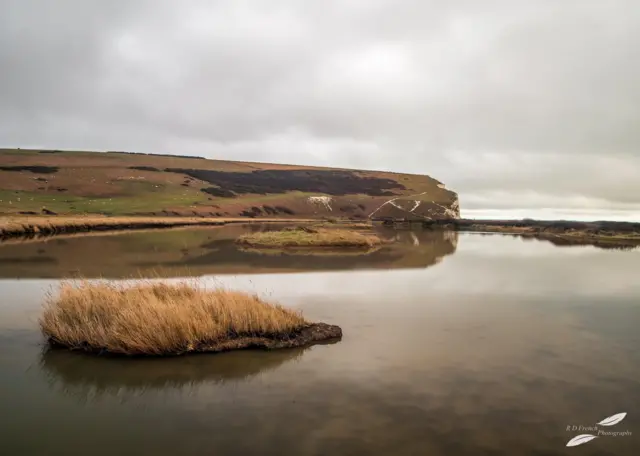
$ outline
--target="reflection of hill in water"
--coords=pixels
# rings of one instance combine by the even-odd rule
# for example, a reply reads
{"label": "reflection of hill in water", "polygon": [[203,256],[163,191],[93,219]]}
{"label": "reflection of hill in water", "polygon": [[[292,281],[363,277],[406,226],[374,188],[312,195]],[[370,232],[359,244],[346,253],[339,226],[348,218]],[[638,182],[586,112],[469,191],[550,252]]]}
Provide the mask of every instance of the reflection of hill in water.
{"label": "reflection of hill in water", "polygon": [[67,351],[62,349],[49,349],[42,354],[40,364],[52,387],[59,388],[67,394],[88,398],[104,395],[116,395],[123,392],[132,393],[140,393],[152,390],[177,389],[205,383],[220,383],[243,380],[277,368],[285,363],[299,359],[307,348],[295,348],[270,351],[248,350],[216,354],[200,354],[168,358],[134,358],[100,357]]}
{"label": "reflection of hill in water", "polygon": [[456,237],[450,238],[446,236],[450,232],[400,232],[381,230],[380,234],[386,238],[396,240],[394,244],[377,249],[369,250],[345,249],[342,254],[334,250],[320,250],[315,256],[308,250],[282,250],[276,251],[238,248],[233,241],[224,240],[213,242],[206,246],[211,250],[202,255],[186,259],[169,266],[185,266],[193,270],[197,270],[206,265],[223,265],[230,272],[267,272],[271,270],[284,271],[307,271],[396,268],[412,268],[427,267],[437,263],[441,257],[455,252]]}
{"label": "reflection of hill in water", "polygon": [[234,242],[235,238],[246,232],[279,229],[272,225],[229,225],[220,227],[134,232],[109,235],[76,236],[65,238],[52,238],[38,242],[0,244],[0,277],[21,277],[54,278],[74,276],[116,278],[135,276],[184,276],[195,275],[365,269],[422,268],[437,264],[442,257],[454,253],[457,245],[457,233],[446,231],[400,231],[384,228],[377,229],[381,236],[395,240],[393,244],[369,251],[344,250],[344,254],[334,251],[321,251],[318,255],[300,254],[292,251],[266,252],[238,249]]}

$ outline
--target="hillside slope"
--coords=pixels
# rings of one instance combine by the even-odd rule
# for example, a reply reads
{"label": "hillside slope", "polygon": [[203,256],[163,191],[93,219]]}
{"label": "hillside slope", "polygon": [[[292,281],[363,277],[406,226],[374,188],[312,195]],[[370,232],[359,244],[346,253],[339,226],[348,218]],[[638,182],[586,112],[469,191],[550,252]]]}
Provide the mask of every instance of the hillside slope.
{"label": "hillside slope", "polygon": [[429,176],[383,172],[216,160],[192,157],[111,152],[102,153],[39,150],[0,149],[0,213],[43,213],[67,214],[146,215],[170,216],[175,215],[234,217],[331,217],[360,219],[389,217],[424,219],[457,218],[459,214],[457,195]]}

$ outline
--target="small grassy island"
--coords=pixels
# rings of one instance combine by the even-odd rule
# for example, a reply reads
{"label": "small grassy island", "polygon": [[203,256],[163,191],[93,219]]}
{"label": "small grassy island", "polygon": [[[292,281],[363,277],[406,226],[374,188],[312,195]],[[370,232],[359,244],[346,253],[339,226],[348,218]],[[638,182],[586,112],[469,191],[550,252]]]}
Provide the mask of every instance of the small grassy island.
{"label": "small grassy island", "polygon": [[259,248],[294,248],[319,247],[340,248],[345,247],[368,248],[379,246],[384,242],[380,237],[373,233],[358,232],[350,229],[334,228],[322,228],[303,226],[276,231],[269,231],[253,233],[241,236],[235,242],[241,245]]}
{"label": "small grassy island", "polygon": [[58,294],[49,294],[40,323],[41,330],[51,345],[100,354],[141,355],[177,355],[195,352],[217,352],[247,348],[273,349],[304,346],[321,341],[340,338],[342,334],[340,327],[319,323],[309,323],[298,312],[264,301],[256,295],[223,289],[207,290],[191,283],[143,283],[132,286],[111,283],[82,281],[75,283],[62,283]]}

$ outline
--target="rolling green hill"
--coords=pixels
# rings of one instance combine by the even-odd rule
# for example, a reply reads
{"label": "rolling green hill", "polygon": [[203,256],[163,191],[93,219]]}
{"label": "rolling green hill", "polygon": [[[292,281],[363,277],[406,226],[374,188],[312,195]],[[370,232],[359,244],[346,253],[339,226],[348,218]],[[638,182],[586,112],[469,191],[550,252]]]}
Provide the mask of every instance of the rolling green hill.
{"label": "rolling green hill", "polygon": [[90,152],[43,150],[0,149],[0,213],[9,214],[28,213],[183,216],[314,218],[329,217],[359,219],[391,217],[421,219],[457,218],[459,214],[457,195],[435,179],[424,175],[218,160],[193,157],[115,152]]}

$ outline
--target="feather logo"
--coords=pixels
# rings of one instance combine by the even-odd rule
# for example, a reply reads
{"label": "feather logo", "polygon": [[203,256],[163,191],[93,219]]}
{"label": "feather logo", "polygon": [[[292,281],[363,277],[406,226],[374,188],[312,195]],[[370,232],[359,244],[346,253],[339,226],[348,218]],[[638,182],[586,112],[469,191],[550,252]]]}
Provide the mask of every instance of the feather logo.
{"label": "feather logo", "polygon": [[566,445],[567,447],[571,447],[580,445],[588,442],[596,438],[597,438],[597,436],[590,434],[581,434],[571,439]]}
{"label": "feather logo", "polygon": [[[597,435],[589,434],[581,434],[576,436],[567,442],[566,446],[571,447],[581,445],[589,442],[597,438]],[[619,423],[626,417],[627,413],[623,412],[624,413],[618,413],[603,419],[595,425],[606,426],[613,426]]]}
{"label": "feather logo", "polygon": [[626,417],[627,413],[619,413],[608,417],[597,423],[598,425],[607,426],[612,426],[617,424],[623,420]]}

